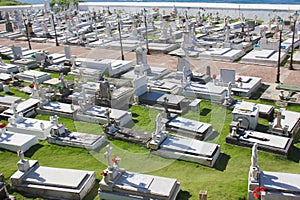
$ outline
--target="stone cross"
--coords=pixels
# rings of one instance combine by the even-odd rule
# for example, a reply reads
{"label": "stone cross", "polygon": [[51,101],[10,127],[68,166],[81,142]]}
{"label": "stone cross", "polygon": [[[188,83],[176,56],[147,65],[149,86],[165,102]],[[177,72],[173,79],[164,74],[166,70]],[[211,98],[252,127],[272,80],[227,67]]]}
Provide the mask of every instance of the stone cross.
{"label": "stone cross", "polygon": [[226,26],[225,29],[225,42],[229,42],[229,35],[230,33],[229,26]]}
{"label": "stone cross", "polygon": [[212,67],[208,66],[206,68],[206,75],[209,77],[211,77],[211,68]]}
{"label": "stone cross", "polygon": [[111,145],[107,145],[106,148],[106,153],[105,151],[104,156],[107,160],[108,164],[108,168],[111,168],[109,169],[113,168],[112,155],[112,147],[109,146]]}
{"label": "stone cross", "polygon": [[252,168],[257,168],[258,166],[258,149],[257,151],[258,144],[256,143],[254,143],[252,149],[251,165]]}
{"label": "stone cross", "polygon": [[112,125],[111,124],[110,120],[110,116],[111,110],[108,108],[107,107],[105,114],[107,121],[108,126]]}
{"label": "stone cross", "polygon": [[282,111],[280,110],[279,110],[276,116],[276,120],[277,118],[276,123],[274,127],[275,128],[282,128],[282,124],[281,123],[282,119],[285,119],[285,117],[286,116],[282,115]]}
{"label": "stone cross", "polygon": [[156,130],[155,131],[155,135],[159,134],[161,132],[162,118],[160,113],[157,114],[159,115],[157,115],[155,124],[156,126],[155,125]]}
{"label": "stone cross", "polygon": [[11,106],[11,108],[13,112],[13,116],[15,117],[19,114],[17,114],[17,108],[16,110],[17,106],[17,105],[14,101]]}
{"label": "stone cross", "polygon": [[169,118],[170,116],[168,108],[168,103],[169,99],[166,97],[164,97],[163,108],[164,106],[166,117]]}
{"label": "stone cross", "polygon": [[36,78],[36,76],[33,76],[34,89],[37,90],[39,90],[39,87],[38,82]]}
{"label": "stone cross", "polygon": [[228,98],[231,98],[232,88],[232,84],[230,81],[228,84],[228,95],[227,93]]}
{"label": "stone cross", "polygon": [[66,86],[65,82],[64,78],[65,80],[65,75],[62,73],[60,73],[59,80],[61,81],[61,85],[64,89]]}

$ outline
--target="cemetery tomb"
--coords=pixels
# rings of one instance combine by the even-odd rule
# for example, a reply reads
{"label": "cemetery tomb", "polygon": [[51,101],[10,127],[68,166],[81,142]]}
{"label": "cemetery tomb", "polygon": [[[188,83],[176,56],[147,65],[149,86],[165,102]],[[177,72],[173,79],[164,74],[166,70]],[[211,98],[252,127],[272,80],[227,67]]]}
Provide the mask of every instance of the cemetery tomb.
{"label": "cemetery tomb", "polygon": [[1,128],[0,131],[0,148],[3,149],[11,151],[16,152],[19,150],[25,152],[33,146],[38,143],[38,140],[36,136],[32,135],[22,134],[9,131],[6,131],[5,128]]}
{"label": "cemetery tomb", "polygon": [[97,135],[84,133],[76,132],[72,132],[64,128],[65,127],[61,124],[57,124],[57,125],[52,127],[50,132],[51,134],[47,139],[49,143],[55,144],[63,146],[69,146],[81,148],[84,148],[88,150],[94,150],[98,149],[104,144],[105,140],[105,139],[104,135]]}
{"label": "cemetery tomb", "polygon": [[[300,128],[300,113],[286,110],[281,108],[279,112],[277,113],[277,117],[275,117],[273,122],[271,124],[270,122],[270,127],[269,132],[273,134],[285,135],[291,137],[295,137],[298,132],[299,132]],[[287,134],[281,133],[280,133],[282,129],[287,129]],[[280,117],[280,119],[277,118]]]}
{"label": "cemetery tomb", "polygon": [[[255,49],[248,53],[242,58],[241,63],[248,64],[254,64],[266,66],[270,66],[277,67],[278,59],[278,52],[273,50],[259,50]],[[288,54],[284,51],[281,51],[280,60],[280,62],[283,62],[287,55]]]}
{"label": "cemetery tomb", "polygon": [[232,144],[244,147],[252,147],[254,143],[257,143],[259,149],[263,151],[269,152],[275,154],[281,155],[285,157],[288,157],[290,153],[293,146],[293,139],[286,137],[255,131],[249,130],[244,130],[239,128],[235,126],[235,129],[231,128],[230,134],[226,137],[226,143]]}
{"label": "cemetery tomb", "polygon": [[20,103],[22,100],[22,98],[13,96],[5,95],[0,95],[0,105],[8,108],[11,107],[12,104],[16,103]]}
{"label": "cemetery tomb", "polygon": [[256,127],[258,123],[259,110],[257,106],[253,103],[243,101],[241,104],[236,104],[234,109],[232,112],[232,119],[233,121],[237,121],[242,120],[242,127],[246,129],[250,129],[255,130]]}
{"label": "cemetery tomb", "polygon": [[180,183],[176,179],[150,175],[140,174],[132,172],[129,172],[124,169],[119,168],[119,157],[112,158],[112,149],[109,145],[105,148],[107,149],[105,156],[108,161],[108,168],[102,171],[103,177],[99,184],[99,193],[100,199],[116,199],[120,200],[135,199],[152,199],[171,200],[175,200],[180,190]]}
{"label": "cemetery tomb", "polygon": [[213,129],[211,125],[209,124],[198,121],[188,119],[180,117],[175,117],[167,122],[166,125],[167,129],[171,132],[178,135],[199,140],[204,140],[208,138],[213,133]]}
{"label": "cemetery tomb", "polygon": [[14,64],[10,64],[2,62],[0,62],[0,73],[5,73],[9,74],[11,73],[15,73],[19,72],[19,68],[18,66]]}
{"label": "cemetery tomb", "polygon": [[[107,108],[106,107],[96,106],[90,106],[83,110],[81,110],[76,112],[75,116],[75,120],[88,122],[90,123],[103,124],[107,122],[107,120],[105,114]],[[110,118],[115,120],[119,126],[125,126],[131,122],[132,120],[132,116],[130,112],[125,111],[117,109],[111,109],[110,108],[111,112]]]}
{"label": "cemetery tomb", "polygon": [[19,66],[20,67],[28,67],[28,69],[32,69],[37,68],[37,62],[35,60],[31,59],[21,58],[23,59],[20,59],[16,60],[10,62],[13,64],[15,64]]}
{"label": "cemetery tomb", "polygon": [[10,178],[12,186],[15,190],[28,196],[36,198],[57,199],[69,199],[80,200],[84,198],[90,191],[93,187],[95,183],[96,179],[95,173],[93,171],[89,171],[69,169],[48,167],[40,166],[38,160],[25,160],[23,157],[18,163],[18,171],[13,174]]}
{"label": "cemetery tomb", "polygon": [[[236,84],[236,87],[232,87],[232,91],[235,95],[245,97],[249,97],[249,98],[254,94],[255,94],[258,89],[260,88],[261,84],[261,78],[255,77],[242,76],[238,76],[234,82],[232,82]],[[241,83],[238,82],[238,79],[240,79]]]}
{"label": "cemetery tomb", "polygon": [[51,79],[51,75],[47,73],[43,72],[41,72],[33,70],[26,70],[26,71],[18,73],[16,76],[18,79],[28,82],[32,82],[34,81],[34,77],[35,77],[38,83],[43,83],[43,82]]}
{"label": "cemetery tomb", "polygon": [[43,120],[39,120],[30,118],[26,118],[24,117],[20,114],[15,114],[10,118],[8,120],[9,124],[7,126],[7,130],[13,132],[23,134],[32,135],[37,136],[38,139],[43,140],[47,139],[47,138],[50,134],[51,127],[53,126],[53,123],[49,121]]}
{"label": "cemetery tomb", "polygon": [[222,103],[224,100],[226,96],[226,88],[221,86],[215,85],[214,83],[210,82],[209,82],[206,84],[205,85],[192,82],[185,87],[183,91],[183,94],[188,97],[204,99],[209,100],[215,102]]}
{"label": "cemetery tomb", "polygon": [[[16,112],[19,113],[23,113],[24,115],[29,114],[27,115],[31,115],[35,113],[35,109],[40,102],[38,99],[35,99],[31,98],[27,100],[21,102],[16,105]],[[11,117],[14,113],[12,106],[10,108],[6,110],[2,113],[1,112],[1,117],[3,117],[7,118]]]}
{"label": "cemetery tomb", "polygon": [[79,106],[60,102],[50,102],[40,106],[37,110],[37,113],[46,115],[50,115],[54,116],[55,115],[66,118],[73,119],[74,117],[75,112],[79,109]]}
{"label": "cemetery tomb", "polygon": [[293,200],[300,199],[300,175],[296,174],[277,172],[264,171],[259,168],[258,163],[258,145],[254,144],[252,148],[251,166],[250,167],[248,179],[248,200],[254,200],[258,197],[264,200],[281,200],[286,199]]}
{"label": "cemetery tomb", "polygon": [[161,143],[156,151],[151,152],[155,154],[163,157],[182,160],[186,161],[195,162],[206,166],[213,167],[215,163],[219,157],[220,153],[220,145],[204,142],[198,140],[176,137],[169,136]]}
{"label": "cemetery tomb", "polygon": [[166,104],[168,108],[172,109],[173,110],[169,110],[173,112],[177,110],[183,110],[184,108],[184,101],[185,97],[184,96],[169,94],[165,94],[157,92],[147,92],[139,97],[140,103],[145,103],[145,104],[157,106],[158,105],[162,106],[164,104],[165,100],[166,97],[168,100]]}

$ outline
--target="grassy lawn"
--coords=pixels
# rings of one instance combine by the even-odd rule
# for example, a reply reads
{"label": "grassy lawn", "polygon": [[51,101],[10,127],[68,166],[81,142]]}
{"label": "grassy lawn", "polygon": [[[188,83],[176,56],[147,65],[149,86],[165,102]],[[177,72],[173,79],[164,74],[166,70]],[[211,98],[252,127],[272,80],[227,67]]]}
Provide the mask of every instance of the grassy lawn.
{"label": "grassy lawn", "polygon": [[6,93],[3,91],[0,92],[0,95],[8,95],[13,96],[20,97],[24,99],[29,99],[29,95],[24,92],[14,88],[11,87],[9,88],[10,92],[8,93]]}
{"label": "grassy lawn", "polygon": [[0,6],[5,6],[20,5],[25,5],[25,3],[22,3],[15,0],[0,0]]}
{"label": "grassy lawn", "polygon": [[[211,123],[218,134],[211,142],[220,144],[223,153],[215,168],[210,168],[194,163],[164,159],[150,154],[148,149],[137,145],[115,140],[110,141],[113,148],[113,155],[118,155],[121,159],[120,166],[130,171],[146,173],[160,176],[177,178],[181,185],[181,191],[178,198],[179,200],[192,199],[199,199],[199,190],[208,190],[209,199],[217,200],[230,199],[239,199],[247,197],[247,192],[248,174],[250,163],[251,149],[230,145],[225,143],[225,138],[229,132],[229,124],[231,121],[231,111],[225,109],[219,105],[205,101],[201,101],[200,112],[189,112],[182,116],[190,119],[199,120],[203,122]],[[103,156],[104,148],[98,152],[94,152],[83,149],[69,147],[65,147],[49,144],[45,141],[41,141],[35,146],[25,153],[26,158],[39,160],[40,164],[45,166],[80,169],[95,171],[98,179],[102,179],[100,173],[105,167],[105,160]],[[261,170],[299,173],[299,155],[293,155],[294,161],[283,158],[283,157],[259,151],[259,165]],[[135,124],[134,129],[138,129],[146,131],[154,131],[154,125],[156,116],[158,111],[142,106],[133,106],[129,109],[132,113]],[[16,170],[17,154],[2,150],[0,152],[0,166],[1,172],[5,174],[6,179],[9,183],[9,178]],[[66,127],[73,131],[84,132],[95,134],[101,134],[103,129],[99,125],[82,122],[74,122],[70,119],[60,118],[59,121],[64,123]],[[96,187],[87,199],[98,199]],[[262,128],[267,125],[268,121],[264,119],[258,119]],[[49,116],[41,115],[36,115],[37,119],[49,120]],[[288,110],[300,111],[299,106],[289,106]],[[17,199],[26,199],[18,194],[17,194]],[[300,147],[297,143],[295,147]]]}

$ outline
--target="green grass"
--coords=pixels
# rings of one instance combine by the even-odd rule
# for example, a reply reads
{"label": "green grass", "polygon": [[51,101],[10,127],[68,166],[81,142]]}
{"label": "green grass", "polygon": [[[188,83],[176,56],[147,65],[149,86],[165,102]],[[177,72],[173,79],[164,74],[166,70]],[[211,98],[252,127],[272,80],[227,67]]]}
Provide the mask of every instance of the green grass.
{"label": "green grass", "polygon": [[27,4],[23,3],[13,0],[0,0],[0,6],[5,6],[20,5],[25,5]]}
{"label": "green grass", "polygon": [[13,96],[20,97],[24,99],[29,99],[29,95],[24,92],[14,88],[10,87],[9,90],[11,91],[8,93],[3,92],[5,91],[0,92],[0,95],[8,95]]}
{"label": "green grass", "polygon": [[[103,132],[102,126],[101,126],[97,124],[93,124],[85,122],[76,121],[70,120],[72,119],[64,118],[60,117],[58,121],[60,122],[58,123],[64,123],[65,127],[69,129],[68,130],[75,132],[82,132],[86,133],[99,135],[100,134]],[[40,115],[40,114],[36,116],[35,119],[46,120],[50,121],[50,116],[46,115]]]}
{"label": "green grass", "polygon": [[[192,199],[199,199],[199,190],[208,190],[208,197],[213,200],[236,199],[247,197],[248,170],[250,165],[251,149],[230,145],[225,143],[225,138],[229,132],[229,124],[231,121],[231,110],[226,110],[222,106],[205,101],[201,101],[200,112],[189,112],[182,116],[191,119],[198,120],[212,124],[215,130],[219,133],[217,137],[210,141],[221,145],[221,151],[224,153],[214,169],[194,163],[164,159],[149,153],[148,149],[135,144],[114,140],[110,140],[113,147],[113,154],[121,158],[120,166],[130,171],[139,172],[168,177],[177,178],[181,185],[181,191],[178,197],[179,200]],[[25,153],[26,158],[39,160],[40,164],[45,166],[80,169],[95,171],[98,179],[102,178],[100,174],[105,167],[105,160],[103,156],[104,148],[99,152],[89,152],[84,149],[57,146],[49,144],[45,141],[43,141]],[[294,173],[299,173],[299,165],[298,161],[292,161],[276,155],[259,151],[259,163],[260,169],[268,171],[276,171]],[[129,109],[132,113],[135,124],[134,129],[139,129],[147,131],[154,131],[154,123],[158,111],[142,106],[133,106]],[[16,171],[16,163],[18,159],[15,153],[2,150],[0,153],[0,166],[1,172],[5,174],[6,180],[9,181],[9,177]],[[70,119],[60,118],[59,121],[64,123],[66,127],[73,131],[88,132],[98,134],[102,132],[101,126],[82,122],[74,122]],[[264,128],[268,125],[268,121],[264,119],[259,119],[259,125],[260,129]],[[87,199],[97,199],[96,187]],[[289,110],[300,111],[300,106],[288,106]],[[48,120],[50,116],[38,115],[36,119],[44,119]],[[17,194],[17,199],[25,199],[21,195]],[[247,101],[261,102],[262,101],[248,100]],[[295,147],[300,147],[297,143]]]}

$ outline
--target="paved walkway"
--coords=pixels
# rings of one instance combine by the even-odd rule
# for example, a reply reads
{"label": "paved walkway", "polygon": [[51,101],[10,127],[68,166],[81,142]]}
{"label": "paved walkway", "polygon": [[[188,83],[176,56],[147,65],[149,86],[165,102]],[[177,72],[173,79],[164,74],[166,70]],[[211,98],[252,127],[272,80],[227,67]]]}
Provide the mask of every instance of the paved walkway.
{"label": "paved walkway", "polygon": [[[264,83],[271,84],[275,82],[277,72],[277,68],[273,67],[268,67],[264,66],[243,64],[238,63],[224,62],[190,58],[191,67],[194,72],[199,73],[205,73],[206,67],[207,65],[211,66],[211,70],[212,74],[218,74],[221,67],[222,68],[232,69],[236,70],[237,74],[249,76],[253,76],[260,77]],[[71,49],[72,55],[79,57],[91,58],[100,59],[108,58],[115,59],[121,59],[121,55],[120,51],[107,49],[95,48],[88,48],[76,46],[72,46]],[[176,70],[177,66],[177,57],[164,54],[160,53],[153,53],[147,57],[148,63],[152,66],[157,66],[164,67]],[[281,67],[281,74],[280,79],[282,83],[291,84],[300,84],[300,70],[289,70],[285,67]],[[37,43],[31,42],[32,49],[39,49],[48,51],[50,53],[64,53],[64,49],[62,45],[57,47],[54,43]],[[14,41],[3,38],[0,38],[0,44],[4,46],[18,45],[24,47],[28,47],[28,43],[25,41]],[[125,59],[132,61],[135,65],[135,52],[128,52],[124,51]]]}

